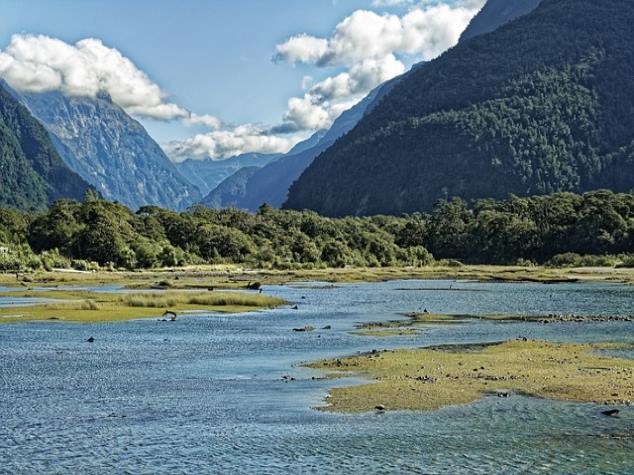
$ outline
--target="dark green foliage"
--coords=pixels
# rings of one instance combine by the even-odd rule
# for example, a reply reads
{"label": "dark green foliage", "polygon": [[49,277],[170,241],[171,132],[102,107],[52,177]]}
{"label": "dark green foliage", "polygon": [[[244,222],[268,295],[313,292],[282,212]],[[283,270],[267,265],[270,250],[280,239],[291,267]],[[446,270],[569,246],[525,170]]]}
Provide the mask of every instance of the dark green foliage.
{"label": "dark green foliage", "polygon": [[431,213],[414,215],[334,218],[322,217],[313,212],[282,211],[263,205],[257,214],[230,209],[218,211],[199,206],[181,213],[154,207],[146,207],[134,213],[124,206],[88,196],[83,203],[68,200],[56,202],[46,213],[23,214],[0,209],[0,270],[15,270],[38,267],[52,268],[72,265],[83,270],[93,269],[96,265],[124,268],[151,268],[209,263],[235,263],[253,267],[296,268],[360,266],[422,266],[434,264],[434,256],[449,265],[460,266],[460,262],[486,264],[546,263],[556,266],[632,264],[629,255],[634,254],[634,194],[617,194],[607,191],[596,191],[581,196],[569,193],[529,198],[511,197],[504,201],[482,200],[470,206],[459,199],[438,202]]}
{"label": "dark green foliage", "polygon": [[465,41],[436,60],[411,72],[349,133],[314,161],[292,188],[286,207],[297,209],[312,209],[329,216],[387,214],[430,210],[438,199],[462,198],[468,200],[491,198],[502,199],[510,193],[520,196],[542,195],[562,191],[580,192],[603,188],[626,192],[634,189],[634,3],[628,0],[544,0],[536,10],[493,32]]}
{"label": "dark green foliage", "polygon": [[87,183],[67,168],[53,147],[46,131],[17,100],[6,91],[0,82],[0,206],[25,210],[44,209],[50,202],[64,197],[80,199],[88,188]]}

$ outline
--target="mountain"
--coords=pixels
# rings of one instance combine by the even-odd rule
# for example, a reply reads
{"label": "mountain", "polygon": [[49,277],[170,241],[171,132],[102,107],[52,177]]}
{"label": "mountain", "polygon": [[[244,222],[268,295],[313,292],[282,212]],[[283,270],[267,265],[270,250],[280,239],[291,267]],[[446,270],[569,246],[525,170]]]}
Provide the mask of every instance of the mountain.
{"label": "mountain", "polygon": [[[342,114],[333,124],[331,128],[312,148],[308,148],[300,153],[294,150],[258,171],[252,171],[231,176],[203,200],[202,204],[216,208],[222,208],[232,206],[253,211],[257,210],[261,204],[267,203],[275,207],[281,207],[286,200],[291,186],[309,166],[317,156],[329,148],[338,139],[354,128],[361,119],[404,77],[419,69],[424,63],[413,65],[412,71],[378,86],[361,102]],[[483,9],[472,21],[464,35],[465,39],[483,32],[493,30],[513,19],[534,9],[540,0],[489,0]]]}
{"label": "mountain", "polygon": [[[188,159],[175,165],[186,179],[201,191],[203,195],[207,195],[225,180],[236,173],[236,185],[240,188],[245,186],[244,178],[246,175],[238,172],[244,168],[256,169],[261,168],[281,158],[284,154],[271,154],[248,153],[223,159]],[[327,131],[319,130],[307,139],[295,145],[286,155],[298,154],[317,145]],[[224,196],[229,189],[234,189],[236,193],[241,193],[229,182],[220,193]],[[207,200],[212,201],[220,199],[218,195]],[[231,200],[231,196],[227,195],[227,199]]]}
{"label": "mountain", "polygon": [[81,177],[73,172],[65,165],[52,144],[45,129],[15,97],[0,82],[0,206],[25,210],[41,210],[57,199],[64,198],[82,199],[89,186]]}
{"label": "mountain", "polygon": [[467,40],[402,80],[354,129],[313,162],[292,187],[286,207],[297,209],[307,208],[329,215],[393,214],[429,210],[437,200],[458,197],[469,199],[538,195],[561,191],[581,192],[604,187],[623,192],[634,188],[634,28],[634,2],[623,0],[543,0],[535,10],[492,32]]}
{"label": "mountain", "polygon": [[106,199],[120,202],[134,209],[150,204],[174,209],[183,209],[199,200],[201,195],[176,169],[160,147],[149,135],[140,123],[133,119],[106,94],[101,92],[96,98],[84,97],[67,97],[58,92],[17,95],[47,130],[55,147],[68,166],[96,188]]}
{"label": "mountain", "polygon": [[239,208],[240,204],[237,199],[246,195],[246,189],[250,179],[260,170],[260,167],[254,166],[242,168],[233,174],[230,179],[224,180],[221,184],[217,186],[213,192],[206,196],[200,204],[207,207],[215,209],[219,209],[231,207],[234,208]]}
{"label": "mountain", "polygon": [[227,178],[242,169],[248,167],[260,168],[282,156],[281,154],[267,154],[249,153],[229,158],[220,160],[212,159],[189,159],[175,164],[177,169],[191,184],[195,186],[205,195],[215,188]]}
{"label": "mountain", "polygon": [[491,32],[503,25],[513,20],[534,10],[542,0],[488,0],[482,9],[472,20],[461,36],[460,42],[465,41],[479,35]]}
{"label": "mountain", "polygon": [[287,197],[290,186],[312,162],[316,157],[330,146],[340,137],[353,128],[368,110],[369,110],[397,83],[398,77],[380,86],[370,93],[367,97],[340,116],[327,131],[319,131],[308,140],[300,144],[286,154],[258,170],[251,169],[247,172],[238,172],[228,178],[204,198],[201,204],[214,208],[234,207],[251,211],[255,211],[264,203],[277,207],[281,207]]}

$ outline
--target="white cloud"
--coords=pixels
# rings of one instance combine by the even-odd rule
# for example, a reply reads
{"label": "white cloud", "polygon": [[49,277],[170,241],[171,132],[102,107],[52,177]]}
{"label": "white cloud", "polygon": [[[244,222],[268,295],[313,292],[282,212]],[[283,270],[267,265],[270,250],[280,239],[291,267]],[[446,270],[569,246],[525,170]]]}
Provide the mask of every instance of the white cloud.
{"label": "white cloud", "polygon": [[305,34],[301,34],[291,38],[282,44],[277,45],[276,50],[276,54],[273,61],[282,61],[310,63],[316,62],[321,56],[325,54],[328,49],[328,40],[314,37]]}
{"label": "white cloud", "polygon": [[412,4],[414,0],[373,0],[372,2],[372,6],[380,8],[383,7],[392,7]]}
{"label": "white cloud", "polygon": [[[317,82],[303,81],[304,96],[292,98],[288,101],[288,109],[284,116],[284,124],[275,130],[302,130],[328,127],[341,112],[352,106],[378,85],[403,73],[406,67],[399,58],[402,54],[412,56],[419,60],[431,60],[456,43],[464,29],[483,4],[485,0],[468,0],[458,4],[433,3],[421,4],[401,16],[358,9],[340,22],[330,38],[318,38],[303,34],[293,36],[276,47],[275,62],[301,63],[315,66],[344,68],[344,71]],[[407,0],[375,0],[372,5],[385,7],[414,3]]]}
{"label": "white cloud", "polygon": [[[319,66],[338,65],[350,66],[367,59],[379,59],[391,54],[403,54],[416,55],[422,60],[430,60],[457,43],[461,33],[479,9],[477,5],[458,5],[436,4],[438,5],[416,7],[402,16],[387,13],[381,14],[367,10],[357,10],[338,24],[332,36],[328,39],[312,37],[304,34],[292,37],[285,42],[277,46],[276,60],[292,63],[314,64]],[[479,0],[480,7],[484,0]]]}
{"label": "white cloud", "polygon": [[72,45],[60,40],[42,35],[13,35],[7,48],[0,52],[0,75],[15,89],[27,92],[41,92],[57,90],[71,96],[95,96],[101,90],[109,93],[114,102],[136,116],[167,120],[189,117],[190,113],[184,108],[167,100],[167,95],[143,72],[117,50],[106,46],[98,39],[91,38],[82,40]]}
{"label": "white cloud", "polygon": [[282,153],[286,152],[305,137],[301,135],[276,136],[267,134],[265,128],[250,124],[246,124],[231,129],[219,130],[193,136],[181,141],[173,141],[162,145],[165,152],[174,162],[179,162],[189,158],[198,159],[221,159],[246,153]]}
{"label": "white cloud", "polygon": [[208,128],[214,130],[222,128],[223,124],[221,120],[217,117],[209,114],[205,114],[201,115],[195,113],[191,113],[190,116],[184,119],[183,122],[185,125],[192,126],[200,125]]}

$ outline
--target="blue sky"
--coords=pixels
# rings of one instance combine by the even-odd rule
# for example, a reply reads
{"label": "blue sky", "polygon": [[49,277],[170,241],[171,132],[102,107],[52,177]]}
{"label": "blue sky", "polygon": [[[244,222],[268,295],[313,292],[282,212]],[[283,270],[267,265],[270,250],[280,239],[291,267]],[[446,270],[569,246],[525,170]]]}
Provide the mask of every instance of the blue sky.
{"label": "blue sky", "polygon": [[[166,99],[196,114],[210,114],[221,119],[227,129],[243,124],[276,125],[284,122],[291,97],[302,98],[311,85],[354,68],[367,58],[348,56],[325,67],[286,52],[282,60],[272,61],[277,46],[300,34],[318,38],[330,38],[338,24],[360,10],[374,11],[381,15],[392,12],[399,19],[415,8],[427,9],[428,2],[422,7],[410,0],[387,0],[400,6],[376,6],[386,0],[91,0],[3,0],[0,39],[0,50],[7,48],[14,34],[41,34],[72,44],[86,38],[96,38],[128,58],[170,97]],[[206,131],[201,125],[186,126],[179,120],[160,121],[140,115],[140,119],[159,143],[180,140]],[[340,105],[315,119],[294,127],[295,137],[305,136],[314,128],[328,123],[340,109],[356,101],[367,92],[359,85],[348,97],[341,93],[336,99]],[[405,67],[425,57],[424,48],[413,51],[395,51],[394,56]],[[401,66],[391,65],[388,74],[394,75]],[[384,55],[390,51],[377,53],[373,58]],[[449,0],[431,3],[456,3]],[[328,100],[328,108],[335,102]]]}

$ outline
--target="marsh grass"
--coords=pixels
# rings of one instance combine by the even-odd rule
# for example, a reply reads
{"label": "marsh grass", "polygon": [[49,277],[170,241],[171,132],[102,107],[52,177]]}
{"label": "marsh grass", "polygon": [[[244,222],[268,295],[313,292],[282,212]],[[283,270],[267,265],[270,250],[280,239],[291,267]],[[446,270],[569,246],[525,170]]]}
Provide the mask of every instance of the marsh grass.
{"label": "marsh grass", "polygon": [[601,351],[617,349],[624,346],[611,344],[568,344],[539,341],[516,340],[502,343],[486,345],[457,345],[445,347],[391,351],[318,362],[309,367],[330,371],[332,376],[358,374],[374,379],[375,383],[334,389],[330,393],[327,410],[341,412],[366,412],[380,405],[390,410],[434,410],[445,406],[471,403],[487,395],[501,391],[567,401],[594,402],[601,404],[620,404],[634,401],[634,361],[604,355]]}
{"label": "marsh grass", "polygon": [[176,312],[197,311],[205,311],[223,313],[240,313],[275,307],[284,303],[282,299],[258,294],[233,292],[179,292],[171,291],[122,294],[79,291],[50,290],[52,291],[39,291],[13,292],[8,295],[26,298],[44,298],[48,300],[44,303],[25,307],[0,309],[0,322],[8,322],[42,320],[58,320],[78,322],[97,322],[120,321],[142,318],[160,317],[165,309]]}
{"label": "marsh grass", "polygon": [[280,270],[268,269],[246,269],[235,266],[204,266],[136,272],[99,272],[72,273],[60,271],[38,272],[23,276],[21,282],[16,281],[15,274],[0,274],[0,284],[14,286],[29,283],[40,286],[75,285],[120,285],[136,289],[169,288],[174,290],[215,288],[244,289],[251,283],[260,282],[265,285],[276,285],[290,282],[313,281],[340,282],[373,282],[385,280],[440,279],[473,280],[491,282],[533,282],[546,283],[592,281],[608,281],[634,284],[634,268],[593,267],[589,268],[566,268],[562,269],[533,266],[503,266],[465,265],[461,267],[451,267],[444,264],[425,267],[401,267],[367,268]]}

